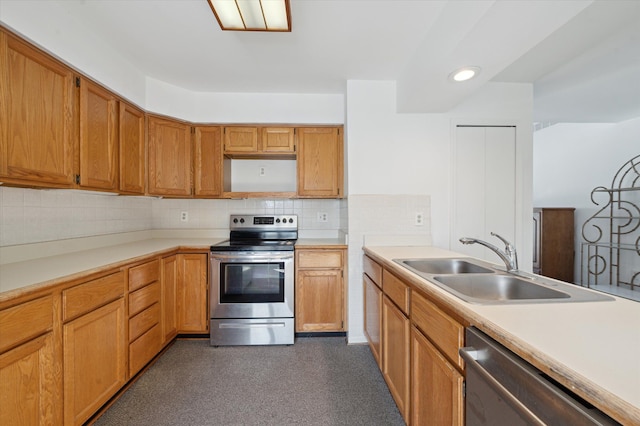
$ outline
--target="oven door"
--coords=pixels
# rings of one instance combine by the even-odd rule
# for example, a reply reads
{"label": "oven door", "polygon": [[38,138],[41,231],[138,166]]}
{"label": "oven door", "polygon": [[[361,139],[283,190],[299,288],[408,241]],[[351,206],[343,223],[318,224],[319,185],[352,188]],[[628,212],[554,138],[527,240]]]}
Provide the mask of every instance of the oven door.
{"label": "oven door", "polygon": [[294,314],[294,251],[278,252],[211,252],[211,285],[210,289],[211,315],[212,319],[234,318],[239,319],[262,318],[292,318]]}

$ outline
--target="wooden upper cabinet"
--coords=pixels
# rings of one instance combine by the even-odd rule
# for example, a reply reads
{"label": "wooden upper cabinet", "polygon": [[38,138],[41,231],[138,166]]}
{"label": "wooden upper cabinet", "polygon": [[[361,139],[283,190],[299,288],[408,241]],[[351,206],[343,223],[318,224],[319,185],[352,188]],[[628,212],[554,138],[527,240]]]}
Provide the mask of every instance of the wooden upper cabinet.
{"label": "wooden upper cabinet", "polygon": [[148,120],[148,194],[182,197],[191,196],[191,149],[190,126],[182,122],[151,116]]}
{"label": "wooden upper cabinet", "polygon": [[295,159],[295,128],[291,127],[269,127],[228,126],[224,128],[224,155],[233,158],[274,158]]}
{"label": "wooden upper cabinet", "polygon": [[224,128],[224,154],[241,153],[256,153],[258,150],[258,127],[236,127],[232,126]]}
{"label": "wooden upper cabinet", "polygon": [[294,154],[295,152],[295,129],[286,127],[265,127],[261,129],[261,151],[265,153]]}
{"label": "wooden upper cabinet", "polygon": [[54,187],[74,187],[73,152],[73,142],[74,76],[72,70],[45,54],[7,33],[0,31],[0,103],[0,176],[2,181],[19,185]]}
{"label": "wooden upper cabinet", "polygon": [[110,190],[118,190],[118,157],[117,98],[110,92],[98,85],[88,80],[80,78],[80,89],[80,183],[80,187]]}
{"label": "wooden upper cabinet", "polygon": [[341,128],[333,127],[326,127],[322,128],[297,128],[298,143],[297,162],[297,197],[330,198],[339,198],[344,196],[343,185],[343,144]]}
{"label": "wooden upper cabinet", "polygon": [[221,195],[223,190],[223,164],[222,141],[222,128],[218,126],[195,126],[194,147],[194,177],[195,195],[198,197],[217,197]]}
{"label": "wooden upper cabinet", "polygon": [[121,101],[119,113],[119,164],[120,168],[119,179],[119,188],[121,193],[136,194],[145,194],[145,174],[146,170],[145,151],[145,115],[143,111],[133,107],[126,103]]}

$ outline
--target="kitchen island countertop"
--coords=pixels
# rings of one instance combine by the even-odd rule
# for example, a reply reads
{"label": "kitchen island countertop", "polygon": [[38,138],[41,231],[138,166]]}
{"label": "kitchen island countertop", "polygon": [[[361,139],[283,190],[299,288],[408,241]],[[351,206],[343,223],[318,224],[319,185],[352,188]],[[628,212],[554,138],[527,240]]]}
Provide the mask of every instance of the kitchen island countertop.
{"label": "kitchen island countertop", "polygon": [[417,289],[433,297],[517,354],[624,424],[640,424],[640,303],[616,297],[611,301],[571,303],[552,303],[497,305],[482,305],[467,303],[392,261],[399,258],[428,258],[469,257],[455,252],[427,246],[417,247],[377,246],[364,248],[365,252],[400,277],[404,278]]}

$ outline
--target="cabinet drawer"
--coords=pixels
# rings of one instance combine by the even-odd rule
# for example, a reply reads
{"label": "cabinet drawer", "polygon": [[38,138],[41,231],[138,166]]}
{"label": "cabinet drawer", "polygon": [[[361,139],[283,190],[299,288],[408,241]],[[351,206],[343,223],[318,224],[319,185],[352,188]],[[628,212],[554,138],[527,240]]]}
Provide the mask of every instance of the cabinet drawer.
{"label": "cabinet drawer", "polygon": [[409,311],[409,296],[410,288],[391,273],[386,270],[383,270],[382,288],[384,293],[400,308],[405,315],[408,315]]}
{"label": "cabinet drawer", "polygon": [[363,258],[363,270],[375,284],[379,287],[381,287],[382,281],[382,268],[379,264],[369,257],[365,255]]}
{"label": "cabinet drawer", "polygon": [[161,347],[161,326],[157,324],[129,345],[129,376],[131,377],[143,368],[159,351]]}
{"label": "cabinet drawer", "polygon": [[89,312],[118,298],[124,295],[124,273],[120,271],[116,273],[97,279],[82,284],[63,291],[63,320],[67,321],[82,314]]}
{"label": "cabinet drawer", "polygon": [[342,261],[342,251],[334,250],[302,250],[298,251],[297,268],[315,268],[338,269],[342,268],[343,264]]}
{"label": "cabinet drawer", "polygon": [[0,311],[0,353],[10,348],[43,334],[52,328],[53,318],[53,305],[51,296],[47,296],[20,304]]}
{"label": "cabinet drawer", "polygon": [[458,349],[464,345],[464,327],[459,323],[437,307],[437,306],[418,293],[414,292],[412,296],[411,305],[411,320],[438,348],[452,363],[462,369],[464,365],[462,359],[458,353]]}
{"label": "cabinet drawer", "polygon": [[129,341],[131,342],[135,340],[152,327],[160,322],[160,303],[156,303],[139,313],[129,320]]}
{"label": "cabinet drawer", "polygon": [[160,284],[158,282],[152,284],[135,291],[135,292],[129,294],[129,316],[132,317],[153,304],[159,302],[160,298]]}
{"label": "cabinet drawer", "polygon": [[160,273],[159,264],[159,260],[155,260],[129,269],[129,291],[133,291],[153,282],[159,280]]}

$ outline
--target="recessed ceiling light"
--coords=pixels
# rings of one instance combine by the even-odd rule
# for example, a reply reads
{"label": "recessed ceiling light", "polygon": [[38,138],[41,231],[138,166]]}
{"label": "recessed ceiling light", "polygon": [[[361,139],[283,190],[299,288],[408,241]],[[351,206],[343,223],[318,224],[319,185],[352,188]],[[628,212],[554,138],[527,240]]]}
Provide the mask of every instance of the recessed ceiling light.
{"label": "recessed ceiling light", "polygon": [[468,66],[459,69],[453,72],[449,76],[449,80],[456,82],[461,82],[466,81],[475,77],[480,73],[480,67],[472,66]]}

